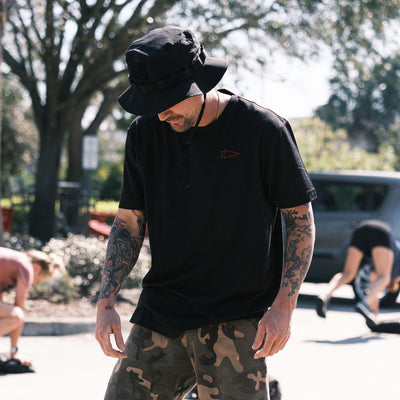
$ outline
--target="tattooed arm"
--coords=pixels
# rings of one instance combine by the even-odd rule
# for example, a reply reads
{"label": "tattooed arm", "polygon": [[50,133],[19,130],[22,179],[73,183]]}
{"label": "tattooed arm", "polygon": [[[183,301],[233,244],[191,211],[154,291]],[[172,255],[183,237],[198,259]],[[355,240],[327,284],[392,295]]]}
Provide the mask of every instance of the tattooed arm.
{"label": "tattooed arm", "polygon": [[276,298],[270,309],[268,310],[260,321],[253,348],[258,350],[255,355],[255,358],[271,356],[284,348],[290,336],[290,327],[292,314],[296,306],[300,287],[305,278],[310,265],[312,256],[315,236],[315,231],[313,215],[311,203],[295,207],[281,210],[285,221],[286,231],[286,243],[283,272],[281,286]]}
{"label": "tattooed arm", "polygon": [[[143,212],[138,210],[133,210],[119,209],[111,230],[106,255],[106,261],[104,266],[99,298],[97,304],[96,338],[100,344],[104,353],[109,356],[119,358],[125,358],[124,347],[119,316],[114,307],[117,295],[121,287],[137,261],[144,237],[146,222]],[[116,350],[111,346],[110,337],[113,333],[116,344],[120,351]]]}

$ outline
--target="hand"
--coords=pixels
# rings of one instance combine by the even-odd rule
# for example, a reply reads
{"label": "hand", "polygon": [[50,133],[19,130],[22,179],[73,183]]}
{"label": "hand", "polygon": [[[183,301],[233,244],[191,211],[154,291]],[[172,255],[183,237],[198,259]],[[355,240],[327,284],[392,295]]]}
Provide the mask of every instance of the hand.
{"label": "hand", "polygon": [[260,321],[259,320],[258,328],[252,348],[257,351],[254,356],[255,359],[271,356],[275,354],[284,348],[290,337],[291,333],[291,329],[290,325],[291,321],[291,313],[286,312],[276,307],[272,306],[264,315]]}
{"label": "hand", "polygon": [[[111,307],[102,305],[98,305],[96,328],[96,339],[99,343],[105,355],[117,358],[126,358],[124,341],[122,335],[120,318],[114,307]],[[112,347],[110,337],[113,333],[118,350]]]}

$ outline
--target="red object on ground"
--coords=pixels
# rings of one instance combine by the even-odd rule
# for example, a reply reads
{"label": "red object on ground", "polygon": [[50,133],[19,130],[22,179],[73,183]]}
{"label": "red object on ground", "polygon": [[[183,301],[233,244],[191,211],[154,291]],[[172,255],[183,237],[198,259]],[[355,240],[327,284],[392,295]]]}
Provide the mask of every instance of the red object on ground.
{"label": "red object on ground", "polygon": [[102,236],[106,238],[108,238],[111,230],[111,226],[104,222],[99,222],[101,221],[94,219],[90,219],[88,225],[89,223],[89,229],[90,233],[95,235],[98,236]]}
{"label": "red object on ground", "polygon": [[[114,213],[94,211],[90,212],[89,229],[90,233],[98,236],[102,236],[108,239],[111,229],[111,225],[107,224],[107,219],[113,221],[117,215]],[[146,225],[145,235],[148,236],[148,229]]]}
{"label": "red object on ground", "polygon": [[11,233],[13,219],[13,215],[14,209],[9,207],[1,207],[2,217],[4,230],[8,232],[9,233]]}
{"label": "red object on ground", "polygon": [[89,232],[94,235],[99,236],[103,236],[104,238],[108,238],[111,230],[111,225],[106,222],[106,220],[114,220],[116,214],[114,213],[94,211],[90,213],[90,218],[88,223],[89,227]]}
{"label": "red object on ground", "polygon": [[90,212],[90,219],[96,219],[101,222],[106,222],[106,219],[110,219],[114,220],[116,213],[94,211]]}

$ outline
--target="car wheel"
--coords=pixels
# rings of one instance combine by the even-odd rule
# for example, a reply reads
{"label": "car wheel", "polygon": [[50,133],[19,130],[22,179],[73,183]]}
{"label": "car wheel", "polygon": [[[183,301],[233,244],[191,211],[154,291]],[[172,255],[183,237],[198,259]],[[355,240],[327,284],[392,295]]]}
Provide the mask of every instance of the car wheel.
{"label": "car wheel", "polygon": [[[363,300],[369,288],[370,284],[370,274],[374,267],[373,266],[372,262],[367,262],[362,264],[355,278],[352,283],[352,285],[355,296],[356,301]],[[394,292],[390,292],[386,289],[381,293],[380,298],[380,307],[389,307],[394,305],[399,294],[400,288]]]}

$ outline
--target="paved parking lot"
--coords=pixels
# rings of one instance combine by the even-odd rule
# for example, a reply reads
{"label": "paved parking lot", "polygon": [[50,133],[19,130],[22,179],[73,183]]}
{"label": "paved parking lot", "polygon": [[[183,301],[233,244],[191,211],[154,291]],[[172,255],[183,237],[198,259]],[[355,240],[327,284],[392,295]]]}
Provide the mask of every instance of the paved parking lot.
{"label": "paved parking lot", "polygon": [[[400,387],[399,382],[400,364],[398,359],[400,348],[400,335],[392,334],[375,334],[368,329],[362,317],[354,312],[350,301],[334,301],[326,320],[316,317],[311,296],[303,296],[293,318],[292,337],[285,349],[268,360],[270,373],[280,381],[284,395],[282,400],[400,400]],[[0,376],[0,398],[15,400],[31,399],[36,400],[101,400],[115,361],[104,356],[91,333],[62,336],[25,336],[21,338],[20,348],[33,360],[37,372],[33,374],[13,375]],[[385,316],[400,318],[400,307],[384,310]],[[0,338],[0,354],[9,348],[9,338]],[[127,335],[128,323],[124,330]]]}

